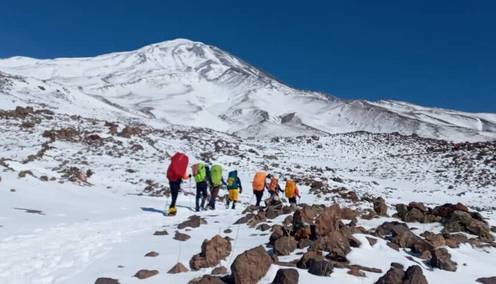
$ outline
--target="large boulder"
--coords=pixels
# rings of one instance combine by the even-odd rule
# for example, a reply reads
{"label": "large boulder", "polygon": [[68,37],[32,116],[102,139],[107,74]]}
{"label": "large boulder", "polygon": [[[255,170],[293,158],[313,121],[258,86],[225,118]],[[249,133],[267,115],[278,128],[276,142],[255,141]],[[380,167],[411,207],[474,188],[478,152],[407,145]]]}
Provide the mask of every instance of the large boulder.
{"label": "large boulder", "polygon": [[205,240],[202,244],[201,252],[198,254],[193,256],[190,261],[190,267],[194,270],[198,270],[202,268],[213,267],[219,264],[221,260],[226,258],[231,252],[231,244],[229,240],[218,235],[216,235],[210,240]]}
{"label": "large boulder", "polygon": [[457,263],[451,260],[451,256],[447,250],[446,248],[439,248],[432,251],[432,257],[430,263],[432,267],[436,267],[447,271],[453,271],[453,272],[457,270]]}
{"label": "large boulder", "polygon": [[330,276],[330,275],[333,271],[333,266],[331,262],[326,260],[317,260],[312,262],[308,270],[309,273],[314,275],[323,276]]}
{"label": "large boulder", "polygon": [[331,232],[338,231],[341,224],[342,224],[341,220],[341,216],[340,207],[336,204],[329,207],[326,207],[322,213],[318,216],[315,222],[317,234],[321,236],[326,236]]}
{"label": "large boulder", "polygon": [[383,216],[387,216],[387,209],[388,209],[384,199],[381,197],[377,197],[373,202],[373,206],[374,210],[378,215]]}
{"label": "large boulder", "polygon": [[199,277],[192,280],[187,283],[189,284],[226,284],[226,283],[221,277],[210,275],[204,275],[201,277]]}
{"label": "large boulder", "polygon": [[283,236],[275,241],[273,247],[274,253],[279,256],[289,255],[290,254],[296,249],[297,245],[297,243],[294,237],[290,236]]}
{"label": "large boulder", "polygon": [[297,267],[303,269],[308,269],[313,262],[316,261],[324,260],[324,258],[321,251],[313,250],[308,250],[307,252],[303,254],[303,255],[297,263]]}
{"label": "large boulder", "polygon": [[266,274],[270,267],[272,263],[272,258],[270,257],[262,246],[258,246],[258,247],[248,250],[237,256],[231,266],[231,270],[234,283],[239,284],[255,284]]}
{"label": "large boulder", "polygon": [[279,269],[272,283],[273,284],[297,284],[299,281],[299,274],[297,270],[289,268],[290,269]]}
{"label": "large boulder", "polygon": [[403,284],[428,284],[427,280],[423,274],[422,268],[421,267],[417,265],[413,265],[408,268],[406,272],[403,280]]}
{"label": "large boulder", "polygon": [[423,274],[422,269],[419,265],[414,265],[409,267],[405,273],[402,266],[398,265],[392,264],[390,269],[380,278],[374,284],[427,284],[428,282]]}

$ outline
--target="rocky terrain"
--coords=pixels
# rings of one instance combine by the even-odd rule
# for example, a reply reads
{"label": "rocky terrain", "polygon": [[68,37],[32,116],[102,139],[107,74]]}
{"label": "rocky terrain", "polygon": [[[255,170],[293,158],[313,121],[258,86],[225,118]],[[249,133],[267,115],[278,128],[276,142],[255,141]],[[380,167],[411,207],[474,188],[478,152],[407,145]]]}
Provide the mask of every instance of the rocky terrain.
{"label": "rocky terrain", "polygon": [[[493,271],[496,249],[495,236],[496,142],[456,143],[399,134],[376,134],[361,132],[344,134],[257,138],[243,138],[209,129],[178,126],[155,128],[147,124],[107,120],[55,112],[47,108],[19,107],[0,110],[0,212],[0,283],[13,283],[334,283],[494,283],[496,275]],[[176,217],[164,217],[163,211],[168,202],[169,189],[165,176],[168,158],[177,151],[188,153],[192,163],[199,160],[222,164],[226,170],[238,169],[245,189],[241,195],[242,204],[235,210],[225,209],[220,203],[216,211],[193,212],[194,184],[184,182]],[[285,202],[270,202],[260,208],[254,207],[250,184],[253,173],[258,169],[296,178],[303,194],[298,207],[291,207]],[[222,190],[218,203],[225,198]]]}

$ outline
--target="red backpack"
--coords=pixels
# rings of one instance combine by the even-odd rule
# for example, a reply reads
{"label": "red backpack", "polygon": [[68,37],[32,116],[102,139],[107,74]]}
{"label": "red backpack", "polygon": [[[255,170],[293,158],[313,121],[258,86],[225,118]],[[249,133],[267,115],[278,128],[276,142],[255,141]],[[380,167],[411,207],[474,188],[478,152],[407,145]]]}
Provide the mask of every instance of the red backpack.
{"label": "red backpack", "polygon": [[185,154],[178,152],[171,157],[171,162],[167,170],[167,179],[170,181],[177,181],[181,179],[182,179],[186,172],[188,166],[189,160],[189,159]]}

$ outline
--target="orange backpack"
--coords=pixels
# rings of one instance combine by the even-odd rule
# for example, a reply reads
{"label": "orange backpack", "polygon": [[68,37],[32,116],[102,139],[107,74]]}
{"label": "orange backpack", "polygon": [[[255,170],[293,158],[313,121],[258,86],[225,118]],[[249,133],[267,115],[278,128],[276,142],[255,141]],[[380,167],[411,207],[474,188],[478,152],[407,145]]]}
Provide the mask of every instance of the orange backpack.
{"label": "orange backpack", "polygon": [[286,181],[285,192],[286,199],[287,198],[291,198],[295,197],[296,189],[296,183],[294,180],[290,179]]}
{"label": "orange backpack", "polygon": [[278,191],[277,190],[278,182],[278,178],[274,176],[272,176],[269,186],[269,191],[274,192]]}
{"label": "orange backpack", "polygon": [[267,173],[263,171],[258,171],[260,172],[256,172],[252,184],[253,190],[258,191],[263,191],[265,187],[265,181],[267,174]]}

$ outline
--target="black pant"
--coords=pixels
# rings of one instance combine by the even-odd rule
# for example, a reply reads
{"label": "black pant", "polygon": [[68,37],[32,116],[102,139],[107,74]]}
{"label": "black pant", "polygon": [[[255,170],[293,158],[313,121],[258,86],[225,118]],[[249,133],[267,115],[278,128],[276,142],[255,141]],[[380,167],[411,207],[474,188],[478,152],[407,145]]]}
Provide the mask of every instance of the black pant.
{"label": "black pant", "polygon": [[[199,183],[196,183],[196,208],[197,212],[200,208],[204,208],[206,200],[208,195],[207,192],[207,182],[205,181],[203,181]],[[201,205],[200,202],[200,198],[201,200]]]}
{"label": "black pant", "polygon": [[215,204],[218,193],[220,189],[220,185],[218,186],[211,186],[210,194],[211,194],[209,202],[209,205],[211,209],[215,209]]}
{"label": "black pant", "polygon": [[296,198],[297,197],[290,197],[292,198],[288,198],[288,200],[290,204],[296,204],[297,203]]}
{"label": "black pant", "polygon": [[263,195],[264,192],[262,191],[254,191],[254,193],[256,197],[256,206],[260,206],[260,203],[262,199]]}
{"label": "black pant", "polygon": [[176,181],[169,181],[169,184],[171,192],[171,197],[172,199],[169,208],[175,208],[176,204],[177,197],[180,190],[180,185],[182,181],[183,180],[180,180]]}

